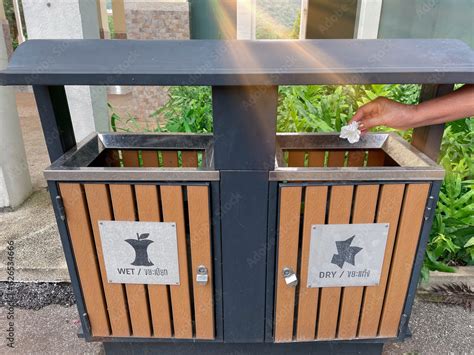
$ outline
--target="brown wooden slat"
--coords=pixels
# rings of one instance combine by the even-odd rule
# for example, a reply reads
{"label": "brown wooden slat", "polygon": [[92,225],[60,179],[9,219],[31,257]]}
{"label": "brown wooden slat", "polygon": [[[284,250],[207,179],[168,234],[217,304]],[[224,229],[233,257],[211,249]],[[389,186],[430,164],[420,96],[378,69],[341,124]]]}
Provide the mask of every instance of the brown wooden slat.
{"label": "brown wooden slat", "polygon": [[[187,186],[190,236],[191,257],[193,276],[193,285],[196,339],[214,339],[214,315],[213,292],[213,272],[211,252],[210,216],[209,203],[209,190],[208,186]],[[208,268],[209,280],[206,285],[198,285],[194,276],[200,264]],[[183,163],[185,159],[183,156]]]}
{"label": "brown wooden slat", "polygon": [[105,300],[103,295],[101,278],[96,256],[93,238],[89,220],[86,202],[80,184],[70,184],[60,183],[59,188],[63,200],[69,233],[80,281],[85,304],[88,316],[91,326],[91,331],[94,336],[106,336],[110,335],[109,323],[107,315]]}
{"label": "brown wooden slat", "polygon": [[159,167],[158,155],[156,151],[142,151],[142,157],[143,167]]}
{"label": "brown wooden slat", "polygon": [[[130,317],[133,336],[146,337],[151,337],[151,323],[148,308],[148,303],[146,285],[134,284],[126,284],[126,292]],[[110,187],[111,198],[113,209],[114,217],[116,221],[136,221],[133,189],[132,185],[113,184]]]}
{"label": "brown wooden slat", "polygon": [[[339,308],[339,304],[341,292],[341,288],[337,287],[329,287],[327,288],[322,288],[320,294],[319,319],[318,318],[317,337],[319,339],[334,339],[336,336],[336,332]],[[345,224],[349,223],[350,219],[352,200],[353,186],[349,185],[347,186],[333,186],[331,189],[331,194],[329,208],[328,224]]]}
{"label": "brown wooden slat", "polygon": [[363,167],[364,165],[365,155],[365,151],[354,150],[349,152],[348,158],[348,162],[347,166],[350,167]]}
{"label": "brown wooden slat", "polygon": [[[352,339],[356,337],[364,287],[348,287],[344,289],[342,299],[339,319],[338,338],[343,339]],[[379,185],[360,185],[356,187],[355,200],[353,211],[352,224],[366,223],[373,223],[374,221],[378,197]]]}
{"label": "brown wooden slat", "polygon": [[177,151],[161,151],[162,156],[163,160],[163,166],[168,167],[178,167],[178,155]]}
{"label": "brown wooden slat", "polygon": [[107,277],[98,222],[101,221],[108,221],[113,220],[112,209],[109,200],[109,194],[106,184],[85,184],[84,186],[89,212],[90,220],[92,227],[95,243],[96,251],[100,269],[109,318],[113,336],[129,336],[131,332],[128,317],[128,312],[124,288],[123,284],[109,283]]}
{"label": "brown wooden slat", "polygon": [[288,166],[291,167],[304,167],[305,161],[305,151],[293,150],[289,150],[288,153]]}
{"label": "brown wooden slat", "polygon": [[198,158],[197,151],[182,151],[182,166],[185,167],[198,167]]}
{"label": "brown wooden slat", "polygon": [[379,336],[384,337],[394,337],[398,335],[399,325],[407,291],[417,247],[430,185],[428,184],[409,184],[406,188],[405,198],[403,204],[393,257],[390,276],[388,283],[379,331]]}
{"label": "brown wooden slat", "polygon": [[344,165],[345,155],[345,151],[332,150],[334,151],[329,151],[328,162],[328,167],[343,167]]}
{"label": "brown wooden slat", "polygon": [[275,321],[275,332],[274,336],[276,342],[288,342],[292,340],[295,303],[295,288],[286,285],[282,272],[283,268],[287,267],[292,268],[296,273],[297,265],[300,218],[302,187],[282,187],[280,191],[280,214],[278,244],[278,257],[276,273],[276,281],[277,285],[276,296]]}
{"label": "brown wooden slat", "polygon": [[134,150],[122,150],[122,156],[124,167],[139,167],[138,151]]}
{"label": "brown wooden slat", "polygon": [[298,316],[296,337],[298,341],[313,340],[315,336],[317,308],[319,288],[307,288],[308,267],[311,237],[311,229],[313,224],[325,224],[326,206],[328,186],[311,186],[306,188],[305,196],[304,219],[302,247],[301,254],[301,265],[299,289]]}
{"label": "brown wooden slat", "polygon": [[167,222],[176,222],[179,265],[180,285],[170,285],[172,309],[174,328],[174,333],[176,338],[192,338],[192,324],[190,298],[190,291],[188,273],[188,265],[185,228],[183,198],[182,186],[161,186],[160,189],[162,201],[163,220]]}
{"label": "brown wooden slat", "polygon": [[403,184],[389,184],[381,186],[379,205],[377,213],[377,223],[386,223],[390,224],[386,245],[383,263],[379,285],[376,286],[366,287],[361,313],[358,337],[366,338],[373,338],[377,336],[378,327],[380,319],[386,286],[392,258],[393,249],[405,187]]}
{"label": "brown wooden slat", "polygon": [[377,150],[370,150],[368,151],[368,155],[367,166],[384,166],[385,157],[385,153],[383,150],[379,149]]}
{"label": "brown wooden slat", "polygon": [[314,150],[308,152],[308,167],[322,167],[324,166],[325,156],[325,151],[322,151]]}
{"label": "brown wooden slat", "polygon": [[[149,285],[147,286],[153,330],[153,334],[155,337],[166,338],[172,337],[171,318],[171,314],[170,303],[168,293],[168,286],[164,285]],[[135,189],[139,219],[140,221],[155,222],[159,222],[163,220],[160,213],[158,190],[157,186],[153,185],[136,185]]]}

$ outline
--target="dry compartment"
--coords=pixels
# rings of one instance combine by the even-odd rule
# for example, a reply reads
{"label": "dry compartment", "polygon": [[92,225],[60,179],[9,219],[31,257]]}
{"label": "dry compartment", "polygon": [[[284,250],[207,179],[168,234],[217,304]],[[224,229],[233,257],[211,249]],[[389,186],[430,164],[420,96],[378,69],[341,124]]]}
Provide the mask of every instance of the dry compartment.
{"label": "dry compartment", "polygon": [[277,137],[277,168],[270,173],[270,180],[278,184],[278,201],[274,295],[273,338],[275,342],[363,339],[372,338],[394,338],[398,336],[406,299],[410,285],[415,257],[423,258],[423,249],[417,252],[423,223],[431,206],[430,192],[433,183],[443,179],[444,171],[427,157],[395,134],[369,134],[353,145],[333,134],[282,134]]}
{"label": "dry compartment", "polygon": [[221,326],[215,319],[220,319],[219,286],[220,270],[214,267],[220,256],[218,222],[211,219],[218,204],[218,172],[212,169],[212,135],[131,134],[93,134],[57,161],[44,172],[47,180],[54,183],[58,191],[58,200],[62,202],[67,235],[62,237],[65,254],[73,257],[76,275],[70,275],[78,280],[77,285],[85,311],[89,325],[84,325],[84,332],[90,340],[104,340],[120,337],[140,337],[160,339],[195,339],[218,340]]}

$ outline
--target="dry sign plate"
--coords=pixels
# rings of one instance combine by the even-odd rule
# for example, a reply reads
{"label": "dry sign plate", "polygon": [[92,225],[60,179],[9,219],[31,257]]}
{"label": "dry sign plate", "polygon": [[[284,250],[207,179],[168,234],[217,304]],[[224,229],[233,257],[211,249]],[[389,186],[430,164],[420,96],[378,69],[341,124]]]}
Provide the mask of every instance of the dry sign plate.
{"label": "dry sign plate", "polygon": [[339,287],[362,286],[373,286],[379,283],[389,225],[382,223],[378,224],[348,224],[312,225],[307,287]]}
{"label": "dry sign plate", "polygon": [[176,223],[160,222],[138,222],[116,221],[99,221],[100,233],[108,282],[113,283],[144,284],[162,284],[179,285],[179,270],[176,227]]}

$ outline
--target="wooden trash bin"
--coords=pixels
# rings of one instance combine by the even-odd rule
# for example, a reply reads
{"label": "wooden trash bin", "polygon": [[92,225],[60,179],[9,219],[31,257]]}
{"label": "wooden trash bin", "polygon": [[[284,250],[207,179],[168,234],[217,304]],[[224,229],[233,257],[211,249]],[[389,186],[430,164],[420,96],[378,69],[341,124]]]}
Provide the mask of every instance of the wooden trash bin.
{"label": "wooden trash bin", "polygon": [[[281,85],[402,84],[422,84],[421,101],[451,93],[454,83],[473,83],[472,49],[457,40],[386,39],[382,40],[340,40],[288,41],[180,41],[29,40],[17,48],[6,70],[0,72],[0,85],[32,85],[52,167],[45,171],[86,342],[103,340],[106,354],[153,353],[220,354],[224,353],[381,354],[384,343],[409,337],[408,321],[443,172],[413,146],[436,161],[443,130],[442,125],[414,128],[412,147],[391,135],[370,135],[356,145],[348,145],[334,135],[277,135],[278,90]],[[66,91],[66,85],[212,86],[213,140],[209,136],[98,134],[77,146]],[[313,269],[306,267],[329,256],[333,268],[357,265],[370,246],[352,234],[327,247],[312,247],[313,234],[317,236],[341,225],[348,230],[364,225],[388,226],[382,250],[377,253],[380,270],[370,269],[371,284],[319,286]],[[175,228],[176,244],[171,260],[179,260],[179,272],[164,285],[127,282],[128,273],[109,278],[108,267],[121,258],[109,250],[128,248],[127,264],[159,264],[151,252],[158,243],[148,231],[130,230],[132,224],[162,221],[164,228]],[[112,222],[124,227],[109,230]],[[316,238],[316,244],[328,240]]]}
{"label": "wooden trash bin", "polygon": [[[214,201],[218,201],[217,190],[211,186],[219,180],[219,173],[212,169],[212,135],[122,134],[93,134],[58,160],[44,172],[47,180],[58,187],[57,204],[67,227],[67,238],[62,239],[65,255],[73,258],[80,284],[85,310],[87,338],[91,340],[126,337],[138,337],[172,339],[215,339],[215,277],[214,258],[219,256],[219,243],[215,243],[214,236],[217,231],[211,219]],[[171,247],[177,249],[175,262],[168,265],[178,264],[179,284],[167,284],[166,280],[160,283],[159,275],[152,275],[150,283],[136,281],[137,273],[168,273],[167,264],[150,256],[145,263],[136,263],[151,242],[163,249],[168,241],[141,234],[149,228],[145,222],[171,223],[175,226],[176,244]],[[112,246],[105,245],[105,231],[99,227],[107,221],[118,223],[133,221],[134,233],[125,240],[120,234],[112,235]],[[106,262],[114,250],[120,247],[126,252],[120,263],[123,267],[119,272],[130,274],[130,283],[114,281]],[[138,256],[134,259],[132,246],[142,243],[141,238],[148,238],[143,249],[134,248]]]}
{"label": "wooden trash bin", "polygon": [[[275,281],[274,342],[363,339],[372,338],[396,338],[399,334],[400,327],[404,327],[415,290],[420,265],[414,266],[415,255],[423,252],[430,230],[422,230],[423,224],[434,207],[432,203],[432,189],[439,188],[439,181],[443,179],[444,171],[427,157],[394,134],[367,134],[357,143],[351,145],[334,134],[282,134],[277,137],[277,167],[270,175],[270,180],[278,182],[278,225]],[[326,265],[310,260],[318,238],[331,238],[320,230],[313,234],[316,225],[349,226],[347,238],[352,237],[355,246],[361,241],[355,228],[359,224],[372,225],[387,224],[388,229],[385,246],[378,249],[380,263],[379,281],[369,286],[352,286],[349,278],[347,287],[309,287],[311,272],[320,272]],[[358,271],[358,264],[351,265],[349,260],[343,267],[334,267],[336,277],[352,270]],[[298,285],[285,282],[285,269],[294,272]],[[334,245],[324,250],[329,259],[340,250]],[[334,284],[342,284],[339,280],[319,280]],[[364,259],[373,257],[368,250]],[[355,253],[363,249],[356,247]],[[406,301],[409,291],[411,299]]]}

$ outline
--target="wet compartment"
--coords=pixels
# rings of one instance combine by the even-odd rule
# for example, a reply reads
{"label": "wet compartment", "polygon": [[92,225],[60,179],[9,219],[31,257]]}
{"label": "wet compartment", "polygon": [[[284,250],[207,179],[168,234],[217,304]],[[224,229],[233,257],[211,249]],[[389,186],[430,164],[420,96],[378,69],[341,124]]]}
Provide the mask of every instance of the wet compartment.
{"label": "wet compartment", "polygon": [[133,337],[213,340],[217,338],[220,326],[216,319],[216,298],[215,275],[221,272],[214,267],[215,258],[219,256],[218,229],[212,221],[213,201],[218,200],[218,186],[213,184],[219,180],[219,174],[212,169],[212,136],[203,135],[125,134],[95,134],[53,164],[45,173],[47,180],[56,182],[63,207],[71,249],[65,251],[74,257],[92,338]]}

